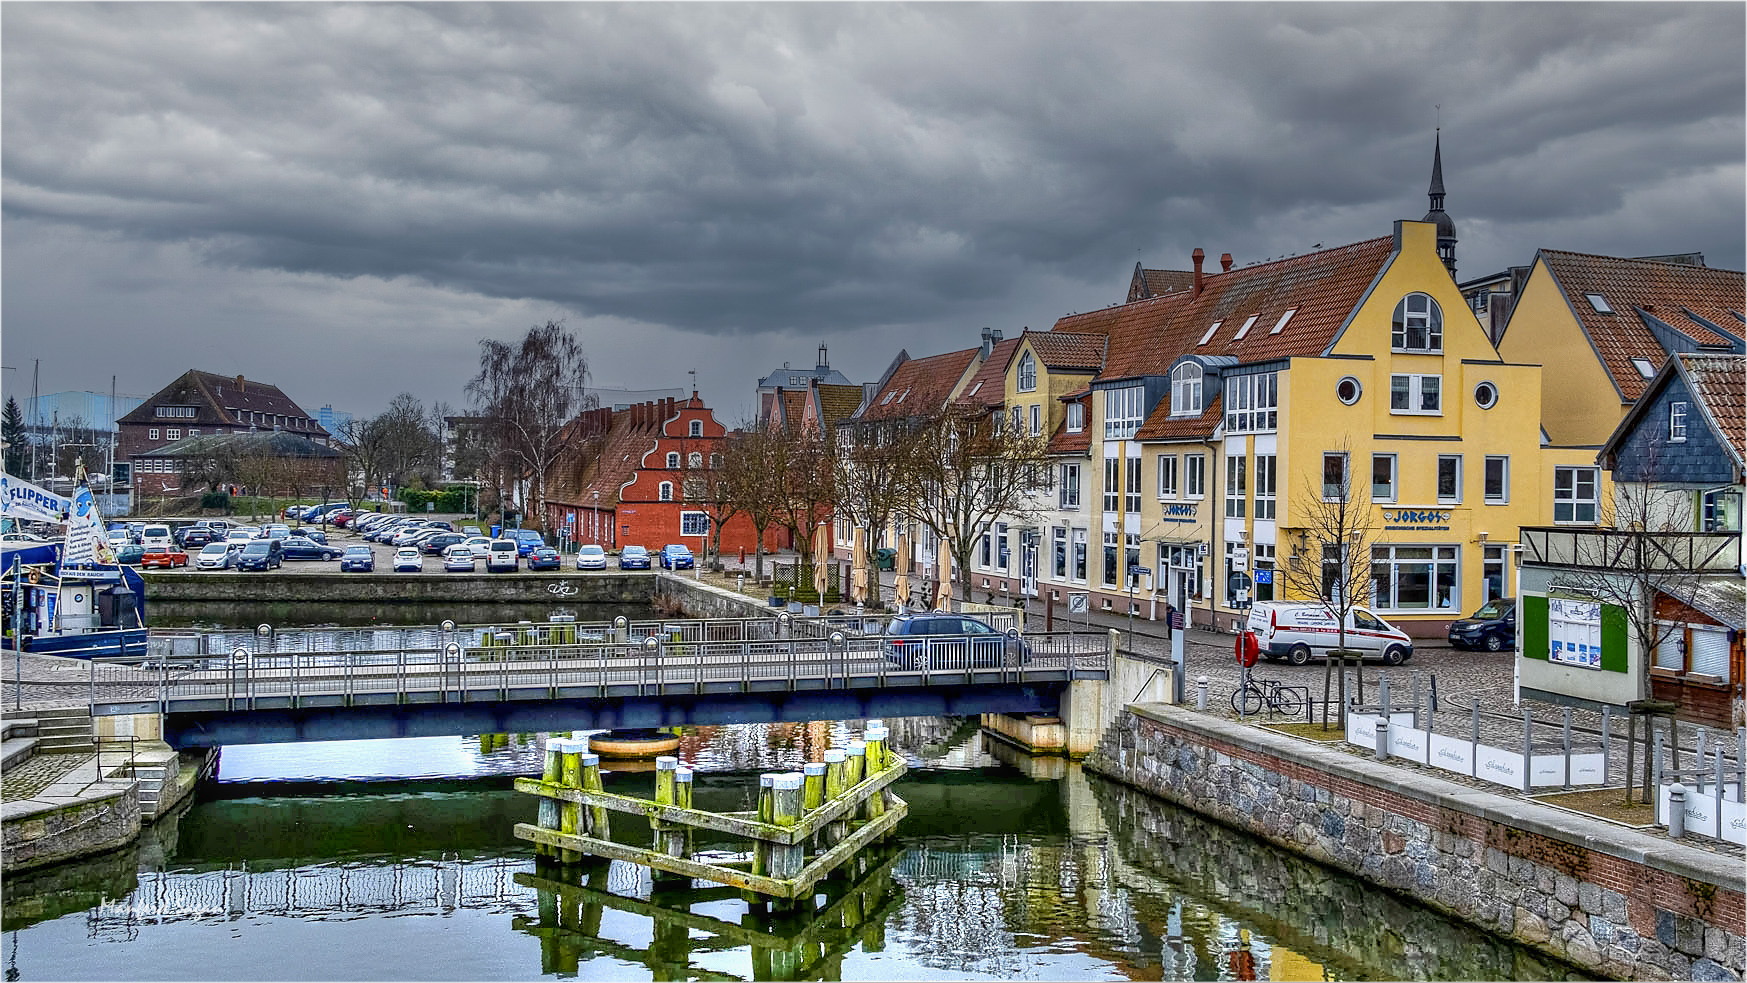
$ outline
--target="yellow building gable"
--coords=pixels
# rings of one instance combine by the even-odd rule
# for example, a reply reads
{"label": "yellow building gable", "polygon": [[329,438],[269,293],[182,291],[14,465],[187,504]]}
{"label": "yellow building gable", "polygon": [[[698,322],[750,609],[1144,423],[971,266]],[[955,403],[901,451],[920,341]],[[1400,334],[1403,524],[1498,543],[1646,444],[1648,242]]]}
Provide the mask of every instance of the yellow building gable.
{"label": "yellow building gable", "polygon": [[1511,313],[1510,326],[1498,346],[1503,357],[1528,363],[1557,366],[1543,377],[1545,414],[1540,421],[1553,445],[1598,447],[1615,429],[1629,407],[1602,364],[1545,262],[1538,257]]}

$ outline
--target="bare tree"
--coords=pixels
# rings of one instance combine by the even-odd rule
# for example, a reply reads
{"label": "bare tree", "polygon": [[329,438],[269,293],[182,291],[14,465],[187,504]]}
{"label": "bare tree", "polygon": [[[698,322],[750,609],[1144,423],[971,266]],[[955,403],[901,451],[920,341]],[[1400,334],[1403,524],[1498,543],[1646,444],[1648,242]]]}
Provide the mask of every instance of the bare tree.
{"label": "bare tree", "polygon": [[[902,512],[908,500],[906,489],[915,485],[916,457],[919,440],[912,421],[905,419],[846,426],[839,431],[842,436],[834,458],[835,508],[857,525],[869,531],[869,549],[877,547],[876,537]],[[872,584],[877,598],[877,580]]]}
{"label": "bare tree", "polygon": [[722,444],[722,465],[716,477],[716,486],[722,507],[746,515],[755,532],[755,577],[762,582],[766,532],[781,518],[784,498],[780,485],[787,473],[787,443],[781,434],[759,424],[747,424],[744,428],[730,435]]}
{"label": "bare tree", "polygon": [[1340,667],[1338,690],[1339,719],[1344,721],[1346,700],[1345,683],[1348,657],[1355,657],[1359,699],[1363,698],[1363,661],[1347,648],[1347,624],[1354,609],[1370,603],[1374,585],[1370,558],[1380,532],[1369,494],[1361,495],[1354,480],[1350,444],[1343,439],[1336,449],[1324,454],[1321,477],[1308,477],[1292,505],[1292,529],[1303,534],[1296,553],[1291,556],[1283,572],[1277,572],[1288,595],[1320,601],[1338,625],[1338,647],[1325,662],[1323,702],[1323,725],[1328,726],[1330,698],[1336,660]]}
{"label": "bare tree", "polygon": [[349,474],[359,475],[363,483],[362,491],[367,494],[382,486],[381,480],[389,467],[388,438],[375,419],[355,417],[343,423],[336,435],[341,443]]}
{"label": "bare tree", "polygon": [[[968,577],[971,556],[977,541],[999,517],[1010,516],[1022,523],[1037,521],[1036,494],[1049,486],[1051,459],[1047,454],[1047,438],[1028,436],[1016,427],[1000,427],[986,410],[951,405],[934,416],[917,421],[914,431],[914,454],[904,487],[907,516],[928,527],[947,547],[962,578]],[[968,579],[960,581],[961,598],[968,599]]]}
{"label": "bare tree", "polygon": [[513,345],[491,339],[481,339],[480,373],[467,384],[467,392],[484,417],[512,478],[525,477],[530,481],[531,514],[543,523],[548,476],[564,450],[561,430],[582,411],[593,406],[596,400],[584,390],[589,376],[588,360],[579,341],[558,321],[549,321],[544,325],[531,328],[519,344]]}
{"label": "bare tree", "polygon": [[809,533],[821,522],[829,518],[836,496],[834,477],[835,446],[814,429],[776,431],[774,435],[782,444],[780,455],[784,466],[784,479],[777,486],[780,520],[790,533],[790,540],[796,547],[800,557],[795,568],[795,586],[799,589],[804,582],[802,568],[810,572],[816,560],[810,547]]}

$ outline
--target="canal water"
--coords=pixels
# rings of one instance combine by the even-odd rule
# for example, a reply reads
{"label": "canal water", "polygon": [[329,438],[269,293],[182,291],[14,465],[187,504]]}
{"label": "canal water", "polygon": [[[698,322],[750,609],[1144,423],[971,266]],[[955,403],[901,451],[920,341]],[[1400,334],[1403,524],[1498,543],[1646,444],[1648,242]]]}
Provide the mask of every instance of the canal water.
{"label": "canal water", "polygon": [[[590,875],[545,866],[510,830],[537,817],[532,797],[512,791],[512,777],[540,771],[542,738],[513,735],[229,747],[192,804],[152,827],[137,847],[108,857],[7,879],[3,925],[7,980],[153,980],[842,979],[1504,980],[1568,978],[1569,968],[1052,758],[1028,758],[951,717],[890,720],[893,744],[914,768],[896,787],[911,808],[889,849],[871,855],[871,868],[823,918],[761,921],[736,896],[655,893],[645,871],[618,863]],[[680,755],[700,768],[695,798],[703,808],[747,809],[758,771],[795,767],[852,732],[841,722],[686,729]],[[607,775],[610,789],[648,795],[652,776],[636,768]]]}

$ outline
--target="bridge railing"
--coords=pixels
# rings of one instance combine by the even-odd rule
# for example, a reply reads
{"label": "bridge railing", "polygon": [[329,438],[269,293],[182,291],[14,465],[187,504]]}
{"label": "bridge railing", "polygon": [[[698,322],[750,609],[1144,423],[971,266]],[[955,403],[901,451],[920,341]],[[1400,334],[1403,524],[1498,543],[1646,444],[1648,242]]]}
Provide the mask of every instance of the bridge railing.
{"label": "bridge railing", "polygon": [[92,705],[155,702],[161,711],[181,708],[284,706],[563,698],[856,686],[912,686],[986,684],[1107,677],[1111,658],[1108,634],[1063,632],[1025,636],[935,636],[905,640],[838,633],[822,638],[675,639],[672,632],[632,638],[629,632],[604,639],[559,635],[509,637],[466,647],[453,632],[444,647],[315,652],[248,651],[234,656],[161,658],[143,667],[93,659],[90,680]]}

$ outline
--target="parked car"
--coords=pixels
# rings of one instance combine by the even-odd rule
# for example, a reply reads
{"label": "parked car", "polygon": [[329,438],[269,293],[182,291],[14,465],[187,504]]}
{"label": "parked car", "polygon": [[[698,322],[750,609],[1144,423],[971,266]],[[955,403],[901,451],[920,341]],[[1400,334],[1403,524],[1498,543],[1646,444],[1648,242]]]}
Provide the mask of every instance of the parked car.
{"label": "parked car", "polygon": [[138,564],[143,567],[162,567],[166,568],[187,567],[189,560],[188,554],[180,548],[173,546],[157,546],[145,547],[143,555]]}
{"label": "parked car", "polygon": [[464,541],[466,537],[459,533],[439,531],[436,535],[425,537],[415,544],[427,555],[443,555],[447,549]]}
{"label": "parked car", "polygon": [[284,559],[300,559],[331,560],[340,558],[344,555],[341,549],[316,542],[304,536],[291,536],[282,540]]}
{"label": "parked car", "polygon": [[649,552],[645,547],[638,545],[627,545],[621,550],[618,562],[620,570],[635,569],[650,570],[651,562]]}
{"label": "parked car", "polygon": [[392,568],[394,572],[422,572],[423,566],[423,555],[417,547],[405,546],[397,549],[394,555]]}
{"label": "parked car", "polygon": [[196,556],[194,562],[197,569],[228,569],[232,566],[233,552],[226,542],[212,542],[204,546]]}
{"label": "parked car", "polygon": [[237,554],[233,562],[234,568],[238,570],[264,570],[281,567],[283,562],[283,539],[259,538],[246,543]]}
{"label": "parked car", "polygon": [[466,536],[474,537],[483,536],[484,532],[479,526],[473,525],[464,525],[459,531]]}
{"label": "parked car", "polygon": [[[1263,601],[1252,605],[1245,628],[1258,636],[1261,654],[1270,659],[1284,658],[1293,665],[1303,665],[1313,657],[1326,658],[1329,651],[1341,645],[1341,632],[1335,616],[1323,604]],[[1366,657],[1380,657],[1387,665],[1398,665],[1410,659],[1414,651],[1411,638],[1365,608],[1355,607],[1348,612],[1344,635],[1347,649],[1361,652]]]}
{"label": "parked car", "polygon": [[461,542],[448,546],[444,553],[444,570],[450,572],[475,572],[477,556],[472,547]]}
{"label": "parked car", "polygon": [[694,559],[689,547],[679,544],[671,544],[664,547],[660,554],[660,565],[665,569],[691,569],[694,565]]}
{"label": "parked car", "polygon": [[253,532],[240,528],[231,530],[226,537],[225,543],[231,550],[239,550],[256,538]]}
{"label": "parked car", "polygon": [[540,570],[558,570],[562,568],[562,558],[555,548],[548,546],[538,546],[528,556],[527,568],[531,571]]}
{"label": "parked car", "polygon": [[262,527],[259,538],[276,539],[283,539],[290,536],[292,531],[288,525],[281,523],[272,523]]}
{"label": "parked car", "polygon": [[169,548],[175,544],[170,528],[167,524],[155,523],[147,523],[142,528],[137,541],[148,548],[157,547]]}
{"label": "parked car", "polygon": [[198,550],[211,543],[217,538],[216,532],[210,528],[199,526],[185,526],[175,531],[175,538],[178,544],[185,550]]}
{"label": "parked car", "polygon": [[491,542],[486,555],[486,572],[515,571],[519,566],[519,555],[517,551],[517,545],[514,540],[499,538]]}
{"label": "parked car", "polygon": [[469,536],[462,541],[466,545],[473,547],[475,553],[482,556],[489,550],[489,546],[491,542],[491,537],[479,535],[481,536]]}
{"label": "parked car", "polygon": [[1448,630],[1448,639],[1452,646],[1459,649],[1484,649],[1493,652],[1516,649],[1516,598],[1494,598],[1467,618],[1454,621]]}
{"label": "parked car", "polygon": [[544,538],[537,530],[523,529],[515,529],[507,532],[504,537],[512,539],[517,543],[519,556],[529,556],[533,550],[545,544]]}
{"label": "parked car", "polygon": [[136,543],[128,543],[115,550],[116,564],[135,565],[140,563],[144,553],[144,547]]}
{"label": "parked car", "polygon": [[374,553],[368,545],[352,545],[346,547],[340,561],[340,572],[374,572]]}
{"label": "parked car", "polygon": [[591,569],[596,570],[605,570],[607,566],[607,556],[601,545],[587,544],[579,547],[575,561],[575,567],[579,570]]}
{"label": "parked car", "polygon": [[954,670],[969,668],[1014,667],[1030,663],[1031,649],[1017,634],[1005,635],[981,620],[947,613],[897,615],[885,628],[886,641],[883,648],[886,659],[900,668],[913,671]]}

